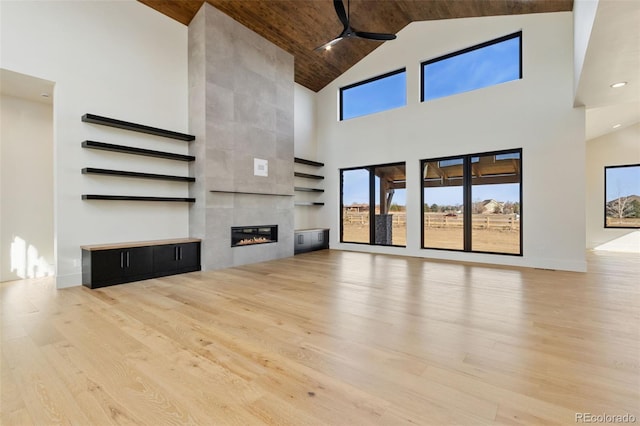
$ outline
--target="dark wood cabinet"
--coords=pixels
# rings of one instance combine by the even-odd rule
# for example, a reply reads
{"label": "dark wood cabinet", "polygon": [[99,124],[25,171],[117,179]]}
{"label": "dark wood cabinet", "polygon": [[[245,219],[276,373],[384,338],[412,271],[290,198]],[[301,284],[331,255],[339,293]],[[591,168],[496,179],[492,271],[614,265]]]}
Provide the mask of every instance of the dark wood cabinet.
{"label": "dark wood cabinet", "polygon": [[149,247],[134,247],[136,248],[104,250],[83,253],[83,283],[88,281],[96,284],[91,288],[107,286],[123,282],[134,281],[149,278],[153,276],[152,252]]}
{"label": "dark wood cabinet", "polygon": [[312,244],[312,248],[319,249],[324,249],[328,248],[329,240],[328,242],[329,234],[329,229],[322,229],[324,230],[319,230],[312,233],[313,239]]}
{"label": "dark wood cabinet", "polygon": [[315,229],[294,230],[294,253],[297,254],[316,250],[329,249],[329,229],[321,228]]}
{"label": "dark wood cabinet", "polygon": [[200,243],[184,243],[180,244],[174,244],[153,246],[153,268],[156,273],[164,275],[168,275],[188,272],[200,270]]}
{"label": "dark wood cabinet", "polygon": [[310,251],[311,247],[311,243],[310,234],[303,232],[295,232],[295,240],[294,253],[296,254],[305,252]]}
{"label": "dark wood cabinet", "polygon": [[82,269],[83,285],[92,288],[97,288],[129,282],[182,273],[196,271],[201,269],[200,258],[201,244],[200,240],[192,239],[182,239],[178,240],[166,240],[141,243],[130,243],[96,246],[82,246]]}
{"label": "dark wood cabinet", "polygon": [[188,272],[197,271],[201,269],[201,246],[200,242],[196,243],[189,243],[179,244],[178,247],[179,260],[178,263],[178,273],[183,273]]}

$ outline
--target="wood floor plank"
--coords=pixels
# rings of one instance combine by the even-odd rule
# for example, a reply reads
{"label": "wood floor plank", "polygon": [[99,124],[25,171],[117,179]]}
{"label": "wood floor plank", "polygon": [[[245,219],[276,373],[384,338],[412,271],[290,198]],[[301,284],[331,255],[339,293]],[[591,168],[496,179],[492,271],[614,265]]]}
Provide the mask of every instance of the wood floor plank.
{"label": "wood floor plank", "polygon": [[[21,397],[20,390],[13,377],[12,369],[9,365],[4,356],[5,355],[0,354],[0,384],[3,386],[0,386],[0,412],[4,414],[7,413],[20,412],[27,413],[23,398]],[[20,415],[16,417],[23,417]]]}
{"label": "wood floor plank", "polygon": [[36,424],[53,424],[70,423],[85,424],[89,422],[86,415],[80,408],[68,388],[61,382],[36,345],[27,337],[22,337],[3,343],[3,355],[11,369],[16,386],[31,417]]}
{"label": "wood floor plank", "polygon": [[80,286],[57,291],[51,278],[0,283],[0,311],[2,330],[0,341],[0,424],[35,425],[61,423],[101,425],[227,424],[316,425],[370,424],[383,425],[510,425],[575,424],[577,412],[629,414],[640,420],[640,327],[640,256],[632,254],[588,253],[588,273],[579,273],[460,263],[364,253],[325,250],[278,260],[215,271],[202,271],[92,290]]}
{"label": "wood floor plank", "polygon": [[67,342],[57,342],[56,344],[48,345],[42,349],[45,356],[61,381],[70,391],[79,406],[93,425],[130,425],[140,421],[124,406],[115,401],[100,385],[94,381],[68,356],[66,349],[71,345]]}

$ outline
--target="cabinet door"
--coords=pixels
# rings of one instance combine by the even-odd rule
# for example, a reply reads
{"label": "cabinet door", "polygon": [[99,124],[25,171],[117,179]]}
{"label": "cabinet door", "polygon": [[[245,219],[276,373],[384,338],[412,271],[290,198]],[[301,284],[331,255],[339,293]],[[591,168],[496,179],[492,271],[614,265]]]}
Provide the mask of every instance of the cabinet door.
{"label": "cabinet door", "polygon": [[325,230],[319,231],[322,233],[321,242],[318,247],[320,249],[328,249],[329,247],[329,230],[327,229],[323,229]]}
{"label": "cabinet door", "polygon": [[101,286],[113,284],[121,281],[124,273],[125,261],[124,250],[101,250],[91,252],[91,288],[95,288]]}
{"label": "cabinet door", "polygon": [[323,248],[325,243],[324,240],[324,231],[322,230],[316,230],[311,233],[312,240],[311,245],[312,243],[312,249],[317,250]]}
{"label": "cabinet door", "polygon": [[178,267],[178,247],[174,243],[169,245],[163,245],[153,246],[153,270],[156,276],[162,276],[174,273]]}
{"label": "cabinet door", "polygon": [[294,237],[295,240],[294,245],[294,253],[300,253],[308,251],[311,249],[311,233],[304,231],[306,232],[295,232]]}
{"label": "cabinet door", "polygon": [[136,247],[123,250],[124,252],[124,261],[125,265],[124,272],[125,279],[143,279],[148,277],[152,274],[153,268],[153,256],[151,247]]}
{"label": "cabinet door", "polygon": [[178,263],[178,272],[196,271],[201,269],[200,244],[198,241],[193,243],[185,243],[177,245],[179,258]]}

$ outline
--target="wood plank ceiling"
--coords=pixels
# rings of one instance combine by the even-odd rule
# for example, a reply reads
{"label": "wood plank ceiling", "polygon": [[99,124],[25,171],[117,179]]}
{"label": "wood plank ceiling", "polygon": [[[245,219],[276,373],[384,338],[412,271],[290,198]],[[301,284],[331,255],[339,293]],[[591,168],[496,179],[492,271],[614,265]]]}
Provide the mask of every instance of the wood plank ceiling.
{"label": "wood plank ceiling", "polygon": [[[332,0],[206,0],[209,3],[239,22],[295,56],[295,81],[316,92],[324,87],[380,45],[379,42],[357,39],[342,40],[331,51],[313,51],[319,46],[336,37],[343,28],[336,15]],[[573,7],[573,0],[350,0],[351,24],[356,30],[374,32],[397,33],[412,21],[417,21],[503,15],[571,11]],[[150,7],[184,24],[188,25],[205,0],[140,0]]]}

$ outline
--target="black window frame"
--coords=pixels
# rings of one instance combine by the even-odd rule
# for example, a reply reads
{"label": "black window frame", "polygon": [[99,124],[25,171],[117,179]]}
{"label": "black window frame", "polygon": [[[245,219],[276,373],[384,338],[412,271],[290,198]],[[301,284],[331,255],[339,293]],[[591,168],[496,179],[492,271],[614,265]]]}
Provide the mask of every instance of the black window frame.
{"label": "black window frame", "polygon": [[[406,174],[406,161],[400,161],[398,162],[388,163],[364,166],[341,168],[339,169],[340,177],[340,228],[339,239],[340,243],[349,244],[356,244],[373,246],[392,247],[397,247],[406,248],[406,245],[380,244],[375,243],[375,178],[374,169],[377,168],[404,165]],[[360,242],[344,241],[343,235],[344,233],[344,195],[343,191],[344,181],[343,171],[359,170],[362,169],[368,170],[369,174],[369,242]]]}
{"label": "black window frame", "polygon": [[[420,160],[420,197],[421,221],[420,225],[421,233],[420,248],[424,250],[438,250],[471,253],[490,254],[521,257],[523,256],[523,178],[523,151],[521,147],[513,149],[440,157]],[[494,156],[514,153],[518,152],[520,156],[519,213],[519,253],[512,253],[496,252],[472,250],[472,163],[472,157]],[[425,163],[439,161],[454,160],[463,158],[463,218],[464,224],[463,249],[440,248],[434,247],[425,247],[425,239],[424,224],[425,220],[424,209],[425,202],[424,195],[424,179],[423,172]]]}
{"label": "black window frame", "polygon": [[635,164],[631,164],[608,166],[604,166],[604,201],[603,206],[604,216],[603,221],[604,219],[604,229],[640,229],[640,226],[608,226],[607,223],[607,170],[610,169],[622,168],[631,167],[640,167],[640,163]]}
{"label": "black window frame", "polygon": [[[343,95],[344,91],[360,86],[368,84],[372,82],[380,80],[399,74],[404,73],[406,76],[406,67],[401,68],[384,74],[372,77],[368,79],[345,86],[339,89],[339,121],[345,121],[343,114]],[[384,110],[368,114],[361,115],[356,117],[352,117],[347,119],[356,118],[378,113],[383,112],[389,110]],[[407,88],[405,85],[405,102],[406,100],[406,94]]]}
{"label": "black window frame", "polygon": [[[457,56],[458,56],[486,47],[516,38],[519,38],[519,81],[523,78],[522,42],[522,30],[520,30],[511,34],[494,39],[469,47],[428,60],[421,62],[420,67],[420,103],[425,102],[424,95],[425,73],[424,71],[426,66],[438,62]],[[466,92],[461,92],[450,95],[451,96]],[[486,86],[482,88],[491,87],[492,86]],[[478,90],[483,88],[473,89],[474,90]]]}

